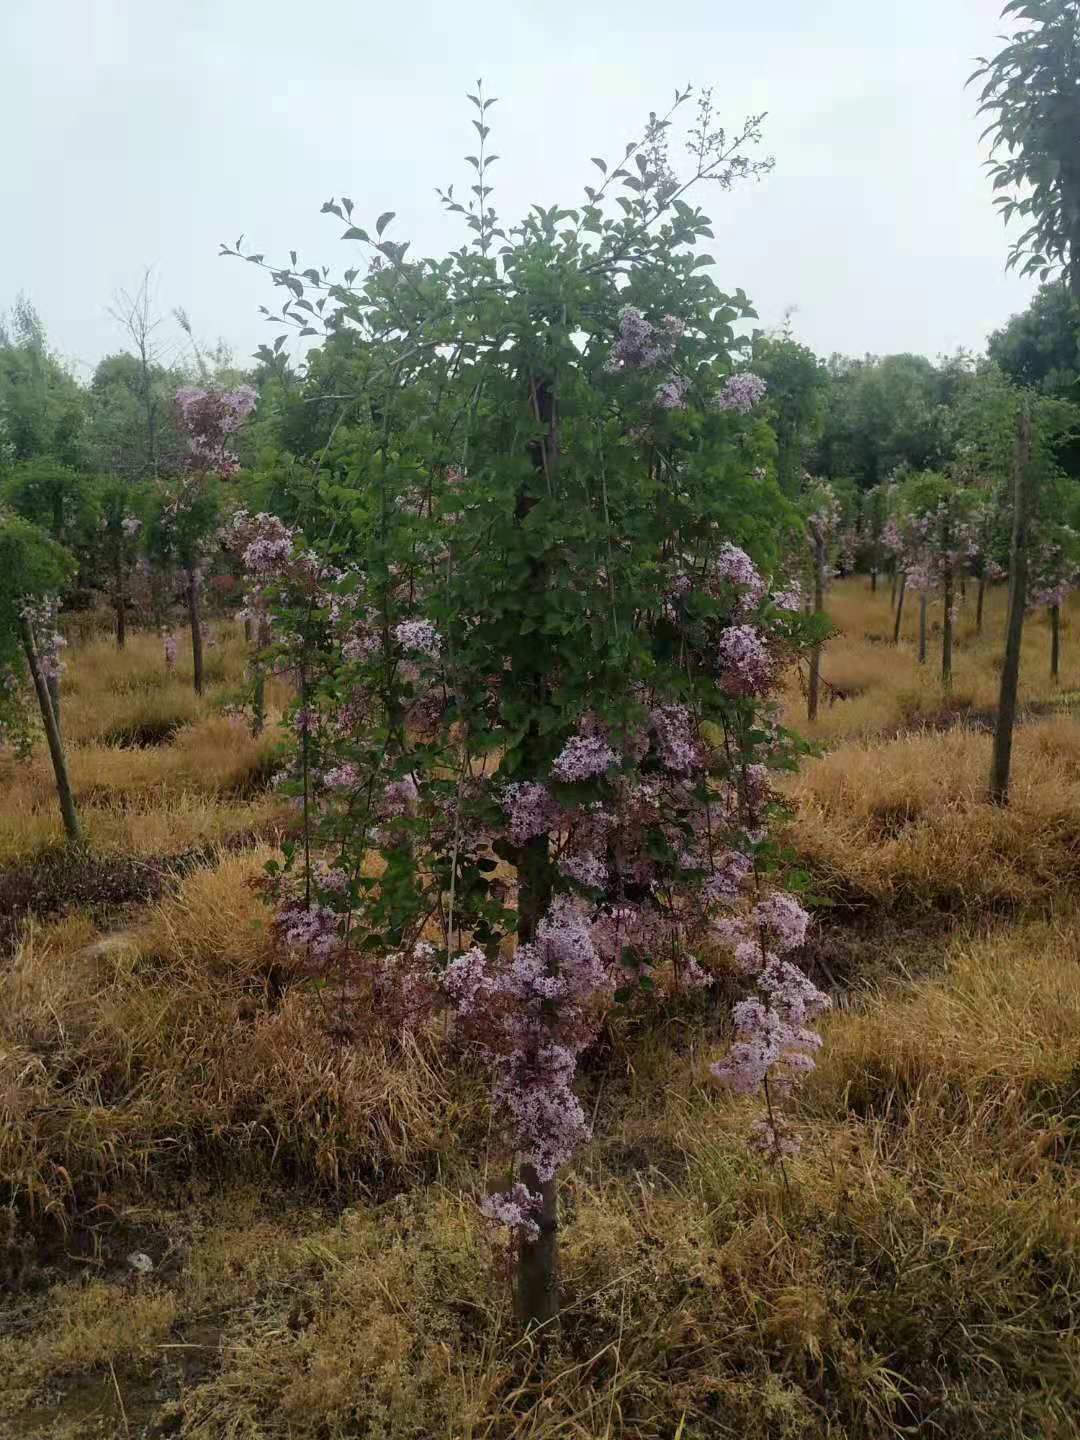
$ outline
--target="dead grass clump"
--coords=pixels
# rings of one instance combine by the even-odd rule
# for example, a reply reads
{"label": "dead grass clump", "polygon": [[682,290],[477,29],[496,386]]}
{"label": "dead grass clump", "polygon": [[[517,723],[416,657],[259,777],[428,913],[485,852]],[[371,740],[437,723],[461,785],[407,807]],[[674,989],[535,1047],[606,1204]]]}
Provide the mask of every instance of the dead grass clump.
{"label": "dead grass clump", "polygon": [[1006,1105],[1015,1096],[1025,1103],[1047,1104],[1048,1097],[1080,1087],[1080,935],[1072,914],[1059,920],[1034,922],[998,931],[983,940],[961,940],[952,945],[942,978],[874,1004],[831,1025],[819,1066],[807,1089],[807,1104],[863,1114],[913,1104],[948,1107],[959,1100],[968,1111],[991,1099]]}
{"label": "dead grass clump", "polygon": [[135,1183],[153,1192],[196,1162],[221,1163],[236,1171],[272,1166],[317,1185],[372,1184],[423,1174],[453,1127],[463,1127],[475,1100],[467,1085],[453,1096],[442,1068],[420,1042],[356,1044],[344,1050],[329,1037],[324,995],[308,986],[279,998],[283,977],[270,985],[270,963],[261,926],[262,905],[247,883],[261,867],[260,855],[223,861],[225,877],[192,876],[137,929],[117,945],[41,955],[32,936],[0,981],[0,1176],[9,1199],[25,1210],[61,1218],[110,1189]]}
{"label": "dead grass clump", "polygon": [[1080,736],[1073,720],[1063,719],[1023,728],[1015,739],[1011,801],[1007,810],[989,805],[986,795],[990,747],[985,735],[960,728],[947,733],[923,732],[885,743],[850,742],[807,764],[788,789],[795,806],[791,837],[824,893],[853,906],[950,910],[1023,905],[1051,899],[1063,882],[1080,872]]}

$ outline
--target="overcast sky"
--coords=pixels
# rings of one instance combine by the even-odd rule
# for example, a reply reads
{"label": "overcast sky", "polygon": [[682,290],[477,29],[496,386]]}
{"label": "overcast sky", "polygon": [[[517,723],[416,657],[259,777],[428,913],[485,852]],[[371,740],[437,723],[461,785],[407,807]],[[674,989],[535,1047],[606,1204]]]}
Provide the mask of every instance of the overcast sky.
{"label": "overcast sky", "polygon": [[270,331],[256,309],[277,295],[256,268],[217,257],[218,242],[241,234],[270,258],[298,249],[302,264],[355,264],[358,247],[340,241],[341,224],[318,211],[330,194],[352,196],[359,224],[393,208],[392,238],[412,240],[414,253],[440,253],[461,238],[439,209],[432,187],[470,178],[459,156],[475,147],[466,92],[480,74],[492,95],[499,214],[513,220],[532,201],[573,205],[596,174],[588,156],[616,157],[651,108],[665,109],[677,84],[712,84],[720,116],[734,128],[748,112],[769,111],[763,152],[776,155],[774,173],[728,196],[703,189],[699,200],[715,219],[718,284],[746,289],[768,327],[795,306],[795,333],[819,352],[939,352],[981,347],[989,331],[1026,304],[1033,286],[1002,272],[1008,244],[981,167],[973,93],[963,88],[975,55],[996,50],[1001,0],[552,0],[414,0],[404,5],[345,0],[0,0],[0,130],[6,141],[0,180],[0,309],[22,289],[40,310],[54,345],[84,372],[122,340],[107,310],[113,293],[153,266],[160,309],[183,305],[204,340],[226,339],[241,362]]}

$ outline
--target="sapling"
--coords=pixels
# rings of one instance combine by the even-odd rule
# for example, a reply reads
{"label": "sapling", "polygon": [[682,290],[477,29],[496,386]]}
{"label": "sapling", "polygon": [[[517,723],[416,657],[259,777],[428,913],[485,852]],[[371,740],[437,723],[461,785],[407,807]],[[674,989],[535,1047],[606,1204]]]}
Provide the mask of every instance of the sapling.
{"label": "sapling", "polygon": [[0,512],[0,736],[23,750],[29,746],[31,735],[23,702],[25,680],[31,681],[49,751],[65,834],[69,843],[80,844],[81,835],[61,738],[48,683],[60,669],[58,650],[63,641],[55,632],[55,596],[71,578],[75,565],[69,553],[38,527],[21,518]]}
{"label": "sapling", "polygon": [[481,1200],[482,1212],[517,1235],[519,1311],[528,1328],[550,1328],[557,1319],[558,1175],[591,1131],[575,1082],[579,1063],[612,1009],[712,987],[715,948],[731,950],[749,988],[735,1009],[736,1044],[713,1071],[719,1084],[767,1093],[758,1144],[781,1161],[797,1144],[775,1101],[811,1064],[818,1038],[808,1023],[827,1002],[788,957],[803,941],[808,915],[777,883],[769,768],[792,765],[800,746],[779,726],[771,689],[806,641],[797,589],[769,581],[777,534],[795,518],[765,468],[773,441],[755,412],[766,384],[740,363],[733,323],[750,309],[744,294],[719,292],[695,246],[710,222],[684,198],[693,181],[729,184],[763,167],[743,153],[759,136],[759,117],[731,137],[717,126],[705,91],[690,133],[691,174],[678,176],[669,158],[671,115],[655,118],[573,209],[534,207],[517,226],[503,228],[491,203],[489,99],[477,91],[473,200],[441,196],[472,237],[444,260],[414,260],[390,234],[391,211],[367,229],[353,223],[351,200],[326,202],[369,261],[333,281],[320,268],[268,267],[289,296],[280,314],[354,359],[354,383],[312,459],[301,529],[265,513],[238,519],[250,597],[274,617],[273,661],[297,675],[295,792],[304,809],[304,840],[268,878],[278,900],[276,935],[337,989],[340,1029],[445,1023],[451,1045],[491,1071],[493,1107],[518,1168],[509,1189]]}

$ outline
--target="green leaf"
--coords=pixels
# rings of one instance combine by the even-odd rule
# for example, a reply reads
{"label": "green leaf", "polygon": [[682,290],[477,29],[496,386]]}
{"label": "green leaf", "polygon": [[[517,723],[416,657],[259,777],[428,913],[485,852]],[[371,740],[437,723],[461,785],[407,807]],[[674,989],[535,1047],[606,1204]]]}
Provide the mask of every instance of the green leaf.
{"label": "green leaf", "polygon": [[376,227],[377,235],[381,237],[384,230],[389,223],[394,217],[396,212],[388,211],[380,215],[376,223]]}

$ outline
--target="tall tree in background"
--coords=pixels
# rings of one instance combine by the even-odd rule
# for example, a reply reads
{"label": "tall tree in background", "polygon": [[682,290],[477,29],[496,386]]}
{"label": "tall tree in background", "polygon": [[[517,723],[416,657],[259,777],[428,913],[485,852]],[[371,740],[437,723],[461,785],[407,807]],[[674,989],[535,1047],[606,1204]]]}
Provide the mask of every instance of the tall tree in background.
{"label": "tall tree in background", "polygon": [[1041,286],[1026,310],[1011,317],[1005,325],[991,334],[988,343],[988,356],[1012,382],[1052,395],[1080,399],[1080,349],[1075,318],[1068,288],[1062,280],[1054,280]]}
{"label": "tall tree in background", "polygon": [[1008,0],[1001,17],[1028,22],[991,61],[983,57],[971,80],[983,80],[978,112],[993,117],[985,133],[995,137],[989,166],[995,190],[1004,192],[996,201],[1006,222],[1017,215],[1030,223],[1009,250],[1008,267],[1021,266],[1022,275],[1038,273],[1044,281],[1056,270],[1063,270],[1074,302],[1080,300],[1080,0]]}
{"label": "tall tree in background", "polygon": [[81,458],[81,434],[86,411],[85,396],[77,382],[50,350],[45,329],[33,305],[21,295],[8,314],[0,316],[0,465],[46,457],[67,465],[77,465]]}
{"label": "tall tree in background", "polygon": [[753,348],[753,368],[768,384],[766,413],[773,426],[777,442],[777,477],[783,493],[791,499],[798,495],[809,452],[820,436],[824,422],[829,375],[822,361],[807,347],[797,342],[786,327],[780,336],[756,335]]}

